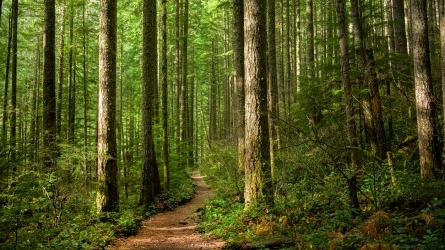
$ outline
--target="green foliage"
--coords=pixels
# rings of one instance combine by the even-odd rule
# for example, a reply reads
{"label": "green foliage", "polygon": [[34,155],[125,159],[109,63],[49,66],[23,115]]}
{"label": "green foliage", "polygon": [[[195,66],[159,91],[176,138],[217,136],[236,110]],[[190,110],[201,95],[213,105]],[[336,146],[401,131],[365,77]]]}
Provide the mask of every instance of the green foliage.
{"label": "green foliage", "polygon": [[[207,181],[216,193],[216,198],[209,203],[205,209],[200,226],[201,230],[222,238],[231,246],[250,245],[260,246],[265,241],[291,242],[298,249],[372,249],[380,245],[381,249],[444,249],[445,241],[444,233],[445,219],[445,196],[442,191],[445,187],[443,181],[426,181],[419,178],[418,165],[412,163],[405,168],[403,162],[407,156],[401,153],[395,154],[394,172],[392,176],[388,165],[364,156],[361,171],[353,170],[340,163],[348,160],[348,152],[328,145],[329,133],[319,133],[324,135],[323,142],[317,139],[304,141],[293,148],[289,148],[279,151],[278,156],[279,165],[275,173],[275,203],[273,207],[265,207],[261,204],[245,211],[242,201],[242,192],[237,192],[243,184],[242,174],[237,171],[235,150],[226,145],[222,148],[214,145],[213,149],[217,154],[209,152],[202,169]],[[354,174],[358,176],[358,196],[361,207],[360,211],[351,209],[346,177]],[[391,177],[395,177],[394,185]]]}
{"label": "green foliage", "polygon": [[139,158],[135,157],[132,167],[127,180],[129,187],[129,197],[125,200],[123,186],[125,182],[120,183],[121,198],[120,213],[109,213],[97,215],[96,208],[95,176],[89,172],[94,168],[95,154],[91,153],[84,155],[83,148],[73,145],[60,145],[60,153],[56,170],[45,172],[37,163],[36,170],[31,170],[25,166],[17,166],[18,171],[2,179],[0,184],[4,191],[0,194],[0,249],[103,249],[113,238],[136,234],[142,219],[160,211],[173,209],[191,199],[195,191],[195,187],[190,177],[191,169],[179,169],[175,166],[172,167],[171,189],[158,197],[156,202],[149,211],[142,211],[137,206],[139,197],[140,169]]}

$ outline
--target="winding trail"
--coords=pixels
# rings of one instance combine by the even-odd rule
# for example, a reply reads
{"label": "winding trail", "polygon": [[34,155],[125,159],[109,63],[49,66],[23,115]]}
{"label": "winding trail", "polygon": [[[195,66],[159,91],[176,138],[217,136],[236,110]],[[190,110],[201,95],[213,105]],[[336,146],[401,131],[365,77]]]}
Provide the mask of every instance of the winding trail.
{"label": "winding trail", "polygon": [[223,249],[224,243],[207,235],[202,235],[195,231],[199,217],[199,208],[204,207],[208,198],[212,196],[213,194],[209,187],[205,184],[202,177],[197,169],[194,169],[192,176],[193,180],[197,185],[196,195],[188,203],[177,208],[173,211],[167,211],[155,215],[142,222],[142,225],[138,232],[135,236],[131,236],[127,238],[121,238],[114,240],[108,248],[110,250],[137,249],[155,249],[172,250],[179,249],[183,250],[190,249]]}

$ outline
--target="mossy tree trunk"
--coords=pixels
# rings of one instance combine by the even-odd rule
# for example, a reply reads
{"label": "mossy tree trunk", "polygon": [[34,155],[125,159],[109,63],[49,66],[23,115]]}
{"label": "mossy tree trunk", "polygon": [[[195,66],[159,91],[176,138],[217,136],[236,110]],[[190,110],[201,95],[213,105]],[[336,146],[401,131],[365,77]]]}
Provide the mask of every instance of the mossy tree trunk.
{"label": "mossy tree trunk", "polygon": [[117,33],[116,29],[117,23],[117,0],[100,0],[99,15],[99,92],[98,127],[98,189],[96,202],[98,213],[107,212],[118,212],[119,208],[118,177],[117,152],[116,139],[116,120],[116,59]]}
{"label": "mossy tree trunk", "polygon": [[246,0],[244,3],[244,55],[245,63],[244,67],[245,75],[245,152],[244,160],[245,168],[245,190],[244,188],[245,210],[256,204],[261,203],[269,205],[273,204],[273,197],[271,176],[268,128],[267,101],[267,63],[266,54],[267,50],[266,19],[266,1],[260,0]]}

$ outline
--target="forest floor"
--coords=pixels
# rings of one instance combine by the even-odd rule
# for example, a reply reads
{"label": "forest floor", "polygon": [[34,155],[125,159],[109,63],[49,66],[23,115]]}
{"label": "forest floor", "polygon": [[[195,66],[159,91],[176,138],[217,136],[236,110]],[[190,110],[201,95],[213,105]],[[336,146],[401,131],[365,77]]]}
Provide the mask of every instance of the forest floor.
{"label": "forest floor", "polygon": [[200,208],[204,207],[209,197],[213,196],[211,189],[207,186],[202,177],[196,168],[192,175],[193,181],[197,184],[196,195],[187,203],[179,207],[172,211],[166,211],[155,215],[142,222],[142,225],[137,234],[126,238],[118,238],[111,243],[108,248],[110,250],[136,249],[167,249],[171,250],[178,249],[222,249],[224,245],[223,242],[208,235],[203,235],[196,231],[200,212]]}

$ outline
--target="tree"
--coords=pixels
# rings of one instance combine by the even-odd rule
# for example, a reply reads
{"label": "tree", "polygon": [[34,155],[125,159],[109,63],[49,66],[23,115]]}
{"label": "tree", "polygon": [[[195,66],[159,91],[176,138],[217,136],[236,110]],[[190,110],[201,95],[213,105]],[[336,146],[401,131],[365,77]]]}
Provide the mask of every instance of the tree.
{"label": "tree", "polygon": [[3,0],[0,0],[0,26],[1,24],[1,18],[2,10],[2,6]]}
{"label": "tree", "polygon": [[[404,75],[407,74],[407,70],[406,64],[402,63],[405,61],[408,61],[406,57],[408,53],[407,44],[406,30],[405,23],[405,15],[404,0],[392,0],[392,10],[394,38],[394,47],[396,55],[404,60],[395,60],[395,64],[396,76],[399,81],[405,79]],[[398,83],[399,88],[406,94],[411,92],[412,84],[402,84]],[[411,6],[410,10],[413,11],[413,6]]]}
{"label": "tree", "polygon": [[[340,47],[340,51],[341,59],[340,58],[341,67],[342,81],[344,90],[345,102],[345,109],[347,126],[349,145],[354,148],[358,146],[356,128],[354,119],[353,100],[352,88],[351,87],[349,71],[350,70],[348,54],[347,39],[345,16],[345,7],[344,0],[337,0],[337,9],[339,32]],[[349,195],[351,202],[351,207],[358,209],[359,205],[357,196],[356,179],[355,175],[348,179]],[[355,170],[358,166],[358,155],[355,149],[351,149],[351,165]]]}
{"label": "tree", "polygon": [[45,151],[43,154],[43,161],[46,167],[50,168],[50,171],[55,166],[56,154],[55,149],[56,151],[56,106],[55,83],[55,0],[44,0],[44,7],[45,19],[44,24],[44,52],[43,75],[43,148]]}
{"label": "tree", "polygon": [[238,169],[242,172],[244,172],[244,152],[245,148],[244,144],[245,126],[245,118],[244,107],[245,103],[244,84],[244,40],[243,29],[244,21],[243,0],[233,0],[232,10],[233,14],[233,58],[234,78],[236,102],[237,111],[236,116],[236,125],[238,157]]}
{"label": "tree", "polygon": [[67,94],[67,131],[66,133],[67,143],[72,144],[74,143],[74,138],[75,124],[74,126],[75,118],[75,95],[76,73],[76,68],[74,54],[75,47],[74,36],[73,31],[74,33],[74,15],[73,6],[70,6],[70,15],[69,34],[70,44],[68,58],[68,64],[69,74]]}
{"label": "tree", "polygon": [[370,143],[372,150],[375,151],[377,150],[377,144],[375,136],[374,127],[372,119],[371,107],[369,99],[370,99],[368,91],[366,91],[368,88],[364,81],[364,77],[366,64],[363,36],[363,31],[362,22],[360,16],[360,8],[358,0],[351,0],[351,19],[353,27],[354,36],[355,58],[355,62],[359,72],[358,79],[358,85],[361,90],[360,100],[361,102],[361,106],[363,110],[364,128],[367,142]]}
{"label": "tree", "polygon": [[209,114],[210,118],[209,125],[209,137],[211,141],[215,140],[218,138],[217,121],[217,86],[217,77],[216,66],[217,62],[216,55],[217,53],[215,47],[216,47],[215,42],[216,44],[215,39],[212,40],[211,63],[211,76],[210,97],[210,101]]}
{"label": "tree", "polygon": [[273,204],[272,182],[271,176],[269,146],[267,106],[267,75],[266,71],[267,65],[266,53],[267,49],[266,24],[266,2],[262,0],[245,0],[244,5],[244,56],[245,64],[244,68],[245,74],[245,152],[244,160],[245,170],[245,187],[244,191],[245,209],[249,208],[255,204],[262,203],[269,205]]}
{"label": "tree", "polygon": [[168,129],[168,90],[167,53],[167,0],[162,0],[162,56],[161,54],[162,62],[162,89],[161,93],[162,115],[162,154],[164,170],[164,191],[169,189],[170,178],[169,155]]}
{"label": "tree", "polygon": [[156,57],[156,1],[144,0],[143,5],[143,62],[142,105],[142,178],[140,199],[140,203],[144,208],[148,208],[154,201],[155,196],[160,193],[159,187],[159,177],[156,181],[155,175],[158,170],[155,151],[154,152],[153,131],[152,125],[153,121],[153,106],[154,88],[156,85],[156,68],[157,64]]}
{"label": "tree", "polygon": [[62,19],[60,39],[60,49],[58,79],[57,97],[56,118],[56,129],[57,133],[58,141],[61,142],[62,120],[62,112],[63,100],[62,102],[64,75],[64,62],[65,56],[64,58],[65,42],[65,21],[66,11],[66,7],[64,4],[60,7],[62,8],[61,19]]}
{"label": "tree", "polygon": [[383,115],[380,98],[379,90],[379,86],[377,80],[375,69],[375,64],[373,52],[372,50],[366,50],[366,59],[368,66],[368,76],[370,89],[371,99],[372,109],[371,107],[375,133],[375,137],[377,142],[377,155],[382,159],[386,158],[387,149],[387,145],[385,133]]}
{"label": "tree", "polygon": [[99,13],[99,20],[100,24],[99,33],[99,99],[98,122],[98,189],[96,203],[98,213],[107,212],[115,212],[119,211],[118,174],[117,155],[115,123],[116,111],[116,41],[117,9],[117,0],[100,0]]}
{"label": "tree", "polygon": [[[186,159],[189,152],[189,131],[190,133],[189,126],[190,126],[188,117],[189,111],[188,106],[188,84],[187,73],[188,67],[187,62],[188,48],[188,31],[189,23],[188,18],[189,0],[183,0],[183,12],[182,35],[182,43],[180,55],[181,55],[181,71],[179,93],[179,114],[180,112],[179,121],[179,132],[180,144],[181,149],[179,152],[182,159]],[[155,67],[157,65],[152,65]],[[187,162],[183,162],[184,164]],[[190,159],[187,160],[190,161]]]}
{"label": "tree", "polygon": [[[439,0],[440,26],[441,56],[441,66],[442,72],[441,70],[442,76],[442,96],[444,104],[445,102],[445,1],[443,0]],[[444,156],[442,160],[442,165],[445,166],[444,162],[445,158]],[[445,130],[445,122],[443,126],[444,132]],[[443,152],[444,154],[445,152],[445,147],[444,145]],[[445,115],[445,109],[443,109],[444,115]],[[445,121],[445,116],[444,117],[444,123]]]}
{"label": "tree", "polygon": [[434,100],[434,95],[431,72],[431,67],[429,53],[428,31],[426,5],[426,0],[412,0],[411,5],[412,16],[413,48],[414,74],[416,101],[417,122],[418,142],[420,158],[421,176],[424,179],[435,179],[434,171],[440,167],[440,154],[436,128],[436,114]]}
{"label": "tree", "polygon": [[394,29],[395,49],[396,53],[403,55],[407,55],[407,41],[406,37],[405,18],[404,0],[392,0],[393,18],[394,24],[393,22]]}
{"label": "tree", "polygon": [[[10,135],[11,157],[12,160],[15,160],[16,154],[16,139],[17,117],[17,66],[18,50],[17,46],[18,40],[17,42],[18,22],[18,0],[13,0],[12,3],[12,47],[11,82],[11,114],[10,127],[11,131]],[[15,170],[15,166],[12,168]]]}
{"label": "tree", "polygon": [[268,0],[268,42],[268,71],[268,110],[270,146],[271,170],[272,180],[274,176],[276,143],[277,135],[278,131],[276,121],[279,113],[278,110],[278,97],[277,74],[276,56],[275,31],[275,0]]}
{"label": "tree", "polygon": [[315,80],[315,54],[314,33],[313,0],[306,0],[306,14],[307,22],[306,20],[307,38],[307,54],[306,63],[308,74],[308,103],[309,117],[309,121],[312,126],[316,125],[320,122],[321,116],[321,112],[317,109],[316,104],[315,94],[313,81]]}

